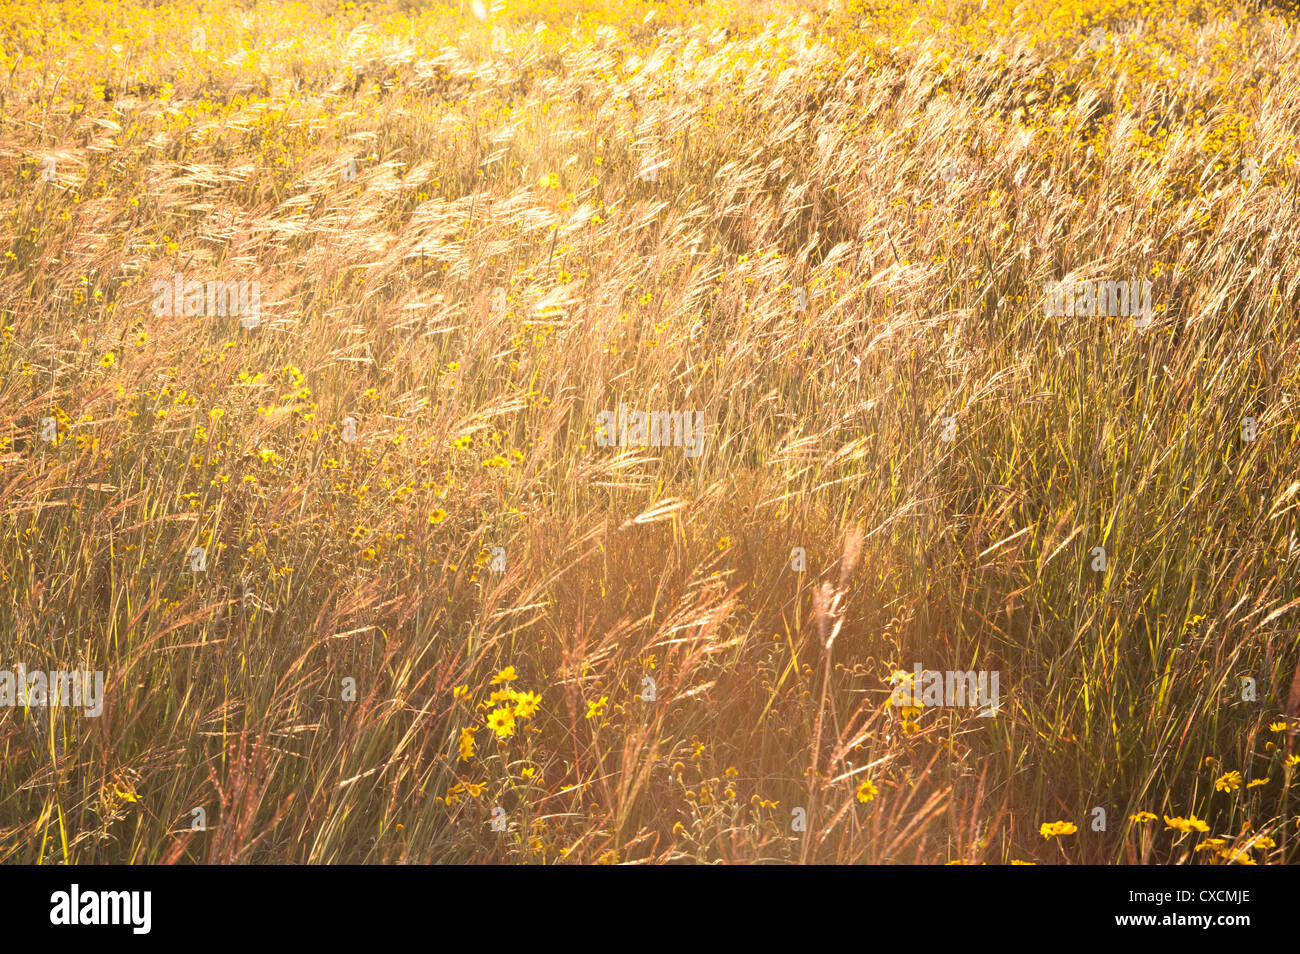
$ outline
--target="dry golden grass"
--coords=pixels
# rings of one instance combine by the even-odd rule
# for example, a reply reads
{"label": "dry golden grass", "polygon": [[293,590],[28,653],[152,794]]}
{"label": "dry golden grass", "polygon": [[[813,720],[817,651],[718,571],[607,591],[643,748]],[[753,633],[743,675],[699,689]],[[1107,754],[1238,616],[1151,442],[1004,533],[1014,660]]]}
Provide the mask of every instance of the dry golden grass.
{"label": "dry golden grass", "polygon": [[[1205,2],[745,5],[496,3],[491,10],[422,4],[20,2],[0,3],[0,668],[103,670],[104,710],[0,708],[0,862],[1295,862],[1300,458],[1300,217],[1296,216],[1300,33],[1286,12]],[[1044,316],[1045,282],[1150,280],[1156,312],[1144,331],[1129,316]],[[1000,709],[891,706],[891,671],[997,670]],[[705,448],[602,446],[596,420],[620,405],[702,413]],[[258,282],[260,316],[157,314],[155,282]]]}

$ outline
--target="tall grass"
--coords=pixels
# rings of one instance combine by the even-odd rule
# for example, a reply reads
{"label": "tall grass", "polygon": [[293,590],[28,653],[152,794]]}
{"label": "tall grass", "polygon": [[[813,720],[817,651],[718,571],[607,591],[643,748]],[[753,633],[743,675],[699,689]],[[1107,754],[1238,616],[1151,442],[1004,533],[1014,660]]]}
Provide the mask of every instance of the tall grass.
{"label": "tall grass", "polygon": [[[2,4],[0,132],[0,668],[103,670],[108,684],[101,718],[70,708],[0,708],[0,860],[12,862],[1284,862],[1297,860],[1298,566],[1300,326],[1296,22],[1266,8],[1211,3],[750,5],[496,3],[482,21],[469,5],[23,3]],[[1044,283],[1150,279],[1157,309],[1145,332],[1128,317],[1044,317]],[[700,458],[672,446],[602,446],[596,417],[619,406],[699,412],[709,428]],[[1000,711],[891,705],[891,672],[998,670]],[[155,315],[154,282],[259,281],[261,317]]]}

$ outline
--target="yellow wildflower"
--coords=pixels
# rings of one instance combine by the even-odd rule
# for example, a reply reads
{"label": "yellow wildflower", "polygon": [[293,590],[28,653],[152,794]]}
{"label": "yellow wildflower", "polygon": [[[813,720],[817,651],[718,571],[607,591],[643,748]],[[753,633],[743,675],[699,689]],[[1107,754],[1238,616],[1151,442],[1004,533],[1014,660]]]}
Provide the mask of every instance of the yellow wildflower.
{"label": "yellow wildflower", "polygon": [[487,726],[494,731],[499,739],[504,739],[509,737],[513,734],[515,725],[514,715],[509,707],[501,707],[492,711],[487,718]]}
{"label": "yellow wildflower", "polygon": [[1242,785],[1242,777],[1239,771],[1233,771],[1225,774],[1216,780],[1215,785],[1216,790],[1229,792],[1234,791]]}
{"label": "yellow wildflower", "polygon": [[1190,833],[1191,831],[1206,832],[1209,830],[1208,824],[1192,815],[1187,818],[1165,816],[1166,829],[1174,829],[1184,833]]}
{"label": "yellow wildflower", "polygon": [[1040,826],[1040,834],[1045,838],[1064,835],[1071,835],[1077,832],[1077,826],[1067,821],[1059,821],[1050,823],[1042,823]]}
{"label": "yellow wildflower", "polygon": [[530,718],[537,712],[540,706],[541,698],[538,694],[530,692],[516,694],[516,704],[514,710],[516,717],[523,719]]}

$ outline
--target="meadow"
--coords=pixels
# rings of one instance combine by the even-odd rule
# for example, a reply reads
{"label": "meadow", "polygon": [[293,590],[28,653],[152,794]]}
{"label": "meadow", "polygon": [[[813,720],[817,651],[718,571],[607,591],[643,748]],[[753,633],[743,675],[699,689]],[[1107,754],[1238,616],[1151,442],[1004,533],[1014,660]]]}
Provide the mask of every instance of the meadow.
{"label": "meadow", "polygon": [[[1300,536],[1300,168],[1300,28],[1285,7],[1201,0],[878,0],[696,4],[641,0],[402,3],[0,0],[0,863],[552,863],[1283,864],[1300,860]],[[102,672],[102,712],[5,698],[4,672]]]}

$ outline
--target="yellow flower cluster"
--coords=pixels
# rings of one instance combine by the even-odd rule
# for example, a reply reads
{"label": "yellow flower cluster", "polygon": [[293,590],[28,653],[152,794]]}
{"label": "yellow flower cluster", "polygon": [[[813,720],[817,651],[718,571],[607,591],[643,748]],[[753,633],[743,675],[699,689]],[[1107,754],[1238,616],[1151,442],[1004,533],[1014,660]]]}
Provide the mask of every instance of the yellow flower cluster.
{"label": "yellow flower cluster", "polygon": [[[519,678],[512,664],[501,670],[490,680],[490,684],[503,686],[491,692],[485,700],[479,704],[478,709],[490,709],[484,720],[486,726],[500,740],[508,739],[515,733],[518,722],[530,719],[540,710],[542,698],[539,694],[531,691],[519,691],[507,685]],[[460,759],[466,762],[475,755],[474,729],[464,727],[459,735]],[[468,686],[458,686],[453,689],[453,699],[458,700],[467,697],[469,690]]]}

